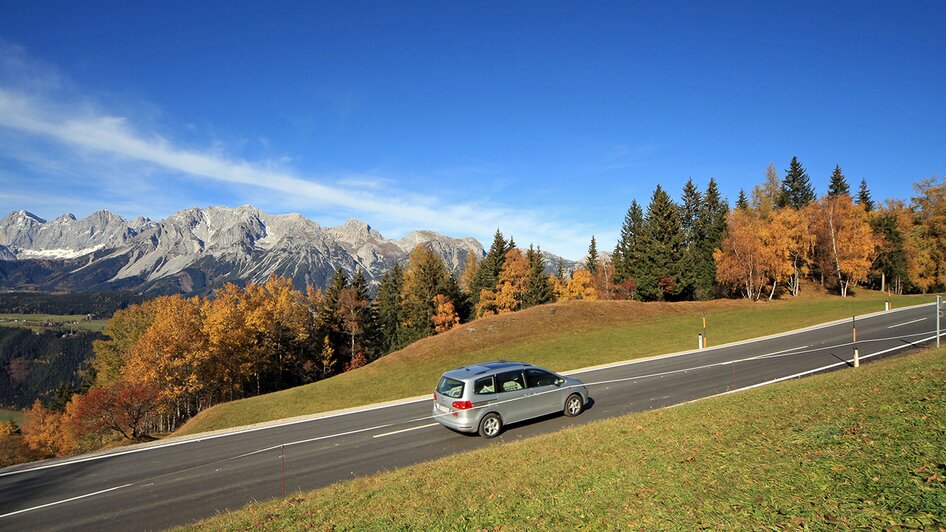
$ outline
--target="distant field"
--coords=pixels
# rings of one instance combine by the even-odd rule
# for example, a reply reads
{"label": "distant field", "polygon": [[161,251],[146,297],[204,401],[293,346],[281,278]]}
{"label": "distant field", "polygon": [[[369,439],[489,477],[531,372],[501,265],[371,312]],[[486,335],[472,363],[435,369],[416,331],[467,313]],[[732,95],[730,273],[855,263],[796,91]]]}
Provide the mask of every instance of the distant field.
{"label": "distant field", "polygon": [[[909,529],[943,530],[946,523],[946,355],[946,348],[874,362],[855,370],[850,369],[661,410],[628,415],[542,436],[486,448],[265,503],[197,523],[199,529],[254,530],[314,529],[329,530],[485,530],[672,529],[676,530]],[[473,474],[485,468],[493,474]]]}
{"label": "distant field", "polygon": [[0,314],[0,326],[29,328],[35,331],[48,330],[76,330],[101,332],[108,320],[89,320],[87,315],[65,315],[43,314]]}
{"label": "distant field", "polygon": [[[558,371],[562,371],[617,361],[692,349],[697,346],[697,334],[702,331],[702,315],[706,315],[709,346],[785,331],[883,309],[886,295],[859,289],[856,295],[846,298],[812,295],[797,299],[767,302],[720,300],[710,302],[644,303],[629,301],[574,301],[536,307],[516,313],[480,319],[443,334],[422,340],[362,368],[319,382],[253,398],[222,404],[203,412],[182,427],[176,434],[189,434],[351,407],[430,393],[442,371],[472,362],[500,359],[528,361]],[[894,308],[933,301],[931,296],[894,296],[892,301]]]}
{"label": "distant field", "polygon": [[22,425],[23,415],[21,411],[0,409],[0,422],[4,422],[12,420],[18,425]]}

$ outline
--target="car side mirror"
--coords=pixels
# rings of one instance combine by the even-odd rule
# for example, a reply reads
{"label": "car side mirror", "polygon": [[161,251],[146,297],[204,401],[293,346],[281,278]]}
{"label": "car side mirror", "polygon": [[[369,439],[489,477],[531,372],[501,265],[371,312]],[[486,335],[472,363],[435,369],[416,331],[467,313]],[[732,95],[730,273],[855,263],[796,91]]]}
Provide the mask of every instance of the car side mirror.
{"label": "car side mirror", "polygon": [[559,387],[563,384],[565,383],[565,379],[560,378],[555,381],[555,385]]}

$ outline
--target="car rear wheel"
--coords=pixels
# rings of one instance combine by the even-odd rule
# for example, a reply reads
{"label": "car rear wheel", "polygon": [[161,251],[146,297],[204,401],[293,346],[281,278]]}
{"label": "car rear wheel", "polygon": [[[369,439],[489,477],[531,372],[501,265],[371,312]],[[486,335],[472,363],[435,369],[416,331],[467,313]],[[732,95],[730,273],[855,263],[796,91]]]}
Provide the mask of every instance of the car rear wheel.
{"label": "car rear wheel", "polygon": [[566,400],[564,410],[564,414],[569,417],[573,417],[579,415],[583,409],[583,402],[582,397],[578,394],[571,394]]}
{"label": "car rear wheel", "polygon": [[481,437],[486,438],[492,438],[498,436],[502,430],[502,421],[499,415],[494,413],[490,413],[485,416],[481,420],[478,432]]}

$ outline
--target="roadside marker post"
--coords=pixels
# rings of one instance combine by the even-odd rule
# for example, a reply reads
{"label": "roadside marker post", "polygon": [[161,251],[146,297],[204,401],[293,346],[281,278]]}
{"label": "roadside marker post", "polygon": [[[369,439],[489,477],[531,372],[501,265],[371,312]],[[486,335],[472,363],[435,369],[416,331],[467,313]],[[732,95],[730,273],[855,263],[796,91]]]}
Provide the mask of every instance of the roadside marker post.
{"label": "roadside marker post", "polygon": [[703,332],[702,339],[700,342],[700,349],[702,349],[709,346],[706,340],[706,315],[701,309],[700,314],[703,318]]}
{"label": "roadside marker post", "polygon": [[853,367],[858,369],[859,365],[859,353],[857,348],[855,346],[854,350],[854,354]]}
{"label": "roadside marker post", "polygon": [[852,315],[852,342],[856,342],[856,317]]}
{"label": "roadside marker post", "polygon": [[281,461],[281,465],[282,493],[282,498],[285,498],[285,459],[284,461],[285,455],[285,446],[284,443],[281,447],[281,452],[280,457]]}
{"label": "roadside marker post", "polygon": [[704,338],[702,334],[698,334],[698,349],[703,351],[704,347]]}
{"label": "roadside marker post", "polygon": [[943,313],[942,300],[942,296],[937,294],[936,305],[936,347],[940,349],[941,323],[941,318]]}

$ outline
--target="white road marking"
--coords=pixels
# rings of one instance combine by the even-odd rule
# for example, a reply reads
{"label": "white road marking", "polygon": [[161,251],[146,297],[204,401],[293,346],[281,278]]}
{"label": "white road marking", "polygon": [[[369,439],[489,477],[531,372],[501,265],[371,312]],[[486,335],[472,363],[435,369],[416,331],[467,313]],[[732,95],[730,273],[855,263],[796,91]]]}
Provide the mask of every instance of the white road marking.
{"label": "white road marking", "polygon": [[424,425],[421,426],[413,427],[396,431],[381,434],[372,436],[374,438],[379,438],[383,437],[402,433],[417,430],[437,426],[441,423],[432,423]]}
{"label": "white road marking", "polygon": [[115,487],[91,493],[70,498],[45,504],[30,508],[23,509],[16,511],[0,515],[0,519],[10,517],[19,514],[41,509],[93,496],[105,493],[132,486],[134,484],[126,484],[124,485]]}
{"label": "white road marking", "polygon": [[795,351],[809,347],[809,345],[800,346],[771,353],[762,354],[751,358],[746,360],[751,360],[767,358]]}
{"label": "white road marking", "polygon": [[925,318],[922,318],[903,323],[898,324],[887,327],[889,329],[907,325],[915,323],[922,321],[924,321],[928,318],[923,317]]}

